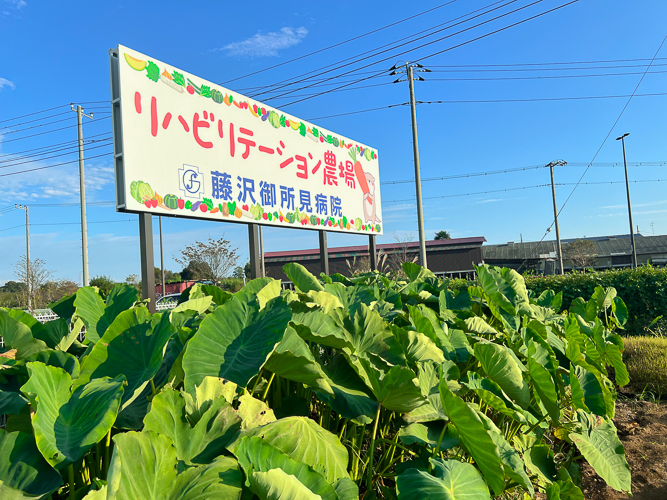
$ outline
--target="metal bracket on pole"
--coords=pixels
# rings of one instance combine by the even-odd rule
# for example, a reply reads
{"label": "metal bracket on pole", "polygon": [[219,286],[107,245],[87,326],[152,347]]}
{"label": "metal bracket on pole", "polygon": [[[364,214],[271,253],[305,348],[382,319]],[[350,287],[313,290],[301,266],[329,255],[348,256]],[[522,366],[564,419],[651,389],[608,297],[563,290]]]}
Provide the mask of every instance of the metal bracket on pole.
{"label": "metal bracket on pole", "polygon": [[329,269],[328,249],[327,240],[327,235],[326,231],[319,231],[319,238],[320,260],[321,270],[324,274],[328,275],[330,274]]}
{"label": "metal bracket on pole", "polygon": [[378,271],[377,264],[377,255],[376,242],[375,235],[369,235],[369,247],[370,265],[371,271]]}
{"label": "metal bracket on pole", "polygon": [[142,295],[143,300],[149,299],[148,308],[151,313],[156,313],[155,304],[156,300],[155,285],[155,272],[153,242],[152,215],[147,213],[139,214],[139,229],[141,261]]}
{"label": "metal bracket on pole", "polygon": [[261,259],[259,253],[259,236],[258,225],[253,223],[248,224],[250,263],[251,275],[251,279],[255,279],[261,276]]}

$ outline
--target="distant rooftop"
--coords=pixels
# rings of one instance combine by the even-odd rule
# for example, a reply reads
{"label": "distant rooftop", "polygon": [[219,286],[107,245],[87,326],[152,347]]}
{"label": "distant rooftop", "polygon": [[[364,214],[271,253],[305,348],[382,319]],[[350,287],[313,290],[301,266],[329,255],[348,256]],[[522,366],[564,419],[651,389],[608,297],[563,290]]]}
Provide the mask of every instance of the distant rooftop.
{"label": "distant rooftop", "polygon": [[[468,238],[458,238],[442,240],[430,240],[425,242],[428,251],[443,248],[450,250],[461,249],[480,246],[487,240],[483,237],[470,237]],[[266,261],[271,260],[275,261],[288,260],[297,257],[315,256],[319,257],[319,248],[314,249],[275,252],[266,252],[264,255]],[[332,247],[328,247],[328,253],[331,258],[336,257],[346,257],[361,254],[368,254],[368,245],[358,245],[360,246]],[[389,252],[403,249],[403,244],[397,243],[388,243],[386,244],[378,244],[377,249]],[[419,245],[419,241],[407,243],[407,247],[414,251],[418,251]]]}
{"label": "distant rooftop", "polygon": [[[540,242],[509,242],[504,244],[488,245],[483,246],[484,260],[541,259],[545,255],[556,252],[556,240],[549,240]],[[630,255],[630,234],[602,236],[561,240],[564,252],[570,242],[580,239],[594,241],[597,248],[596,252],[598,257],[626,255]],[[653,236],[644,236],[640,234],[635,234],[636,250],[638,254],[646,254],[667,253],[667,235]]]}

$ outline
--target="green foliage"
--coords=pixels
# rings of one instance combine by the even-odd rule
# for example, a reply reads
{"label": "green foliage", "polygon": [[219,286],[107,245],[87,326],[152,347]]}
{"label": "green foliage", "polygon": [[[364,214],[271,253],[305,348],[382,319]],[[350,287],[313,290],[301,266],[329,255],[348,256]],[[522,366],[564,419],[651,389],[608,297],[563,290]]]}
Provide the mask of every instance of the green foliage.
{"label": "green foliage", "polygon": [[110,277],[102,275],[93,277],[90,281],[90,286],[98,288],[100,292],[104,295],[108,295],[113,287],[114,287],[115,283]]}
{"label": "green foliage", "polygon": [[[478,285],[449,287],[426,269],[409,262],[401,266],[406,279],[396,281],[376,273],[360,274],[349,280],[337,276],[317,278],[296,263],[284,266],[297,290],[282,290],[279,281],[264,277],[249,282],[237,292],[199,283],[184,292],[173,310],[152,315],[138,299],[135,287],[116,285],[105,295],[88,286],[52,305],[60,319],[42,325],[26,312],[0,309],[0,332],[15,358],[0,358],[0,411],[8,416],[7,432],[0,430],[0,493],[10,498],[50,495],[53,500],[68,498],[169,499],[229,498],[354,500],[361,498],[413,498],[476,499],[533,497],[539,493],[551,498],[583,499],[574,472],[585,459],[613,489],[630,492],[630,472],[613,423],[616,395],[613,379],[621,386],[629,381],[622,338],[616,333],[630,322],[627,305],[612,287],[596,286],[583,298],[568,299],[566,293],[545,290],[530,296],[523,277],[511,270],[480,266]],[[75,338],[83,325],[87,336],[81,344]]]}

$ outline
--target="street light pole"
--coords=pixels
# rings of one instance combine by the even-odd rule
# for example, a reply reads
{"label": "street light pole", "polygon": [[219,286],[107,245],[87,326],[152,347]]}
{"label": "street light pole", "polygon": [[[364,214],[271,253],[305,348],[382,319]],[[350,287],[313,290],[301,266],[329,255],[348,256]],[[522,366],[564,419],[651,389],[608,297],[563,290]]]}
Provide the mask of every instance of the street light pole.
{"label": "street light pole", "polygon": [[26,221],[26,275],[27,297],[27,307],[30,312],[32,309],[31,297],[32,291],[31,268],[30,267],[30,246],[29,223],[29,207],[25,205],[14,204],[16,209],[21,209],[25,211]]}
{"label": "street light pole", "polygon": [[615,140],[621,140],[622,144],[624,164],[627,199],[630,229],[631,243],[632,261],[632,265],[633,269],[636,269],[637,265],[636,247],[635,242],[631,203],[627,166],[625,145],[624,138],[631,134],[626,133]]}
{"label": "street light pole", "polygon": [[83,272],[83,286],[89,286],[88,246],[87,241],[87,225],[86,214],[85,191],[84,166],[83,138],[82,123],[83,116],[93,119],[93,112],[89,115],[83,114],[83,109],[79,104],[75,109],[72,103],[70,108],[77,113],[78,135],[79,166],[80,182],[81,227],[82,235],[82,250]]}
{"label": "street light pole", "polygon": [[554,214],[557,243],[557,249],[559,262],[560,274],[563,275],[564,273],[564,269],[561,243],[559,227],[557,206],[555,189],[554,176],[554,172],[553,170],[554,166],[563,166],[568,163],[563,160],[551,161],[548,165],[547,165],[550,169],[552,192]]}

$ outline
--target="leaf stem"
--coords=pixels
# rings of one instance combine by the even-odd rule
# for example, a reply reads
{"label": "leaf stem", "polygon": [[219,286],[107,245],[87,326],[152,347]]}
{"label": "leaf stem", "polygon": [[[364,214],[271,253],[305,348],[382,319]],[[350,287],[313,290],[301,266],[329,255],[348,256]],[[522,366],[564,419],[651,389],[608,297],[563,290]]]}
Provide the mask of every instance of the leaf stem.
{"label": "leaf stem", "polygon": [[263,374],[263,367],[258,374],[254,384],[251,392],[250,393],[251,396],[253,396],[255,392],[255,390]]}
{"label": "leaf stem", "polygon": [[105,445],[104,455],[103,472],[103,477],[102,479],[106,480],[108,475],[110,455],[111,433],[111,428],[106,436]]}
{"label": "leaf stem", "polygon": [[70,464],[68,467],[68,475],[69,495],[69,499],[71,500],[75,500],[75,493],[74,472],[74,464]]}
{"label": "leaf stem", "polygon": [[277,375],[274,373],[272,373],[268,384],[266,384],[266,389],[264,389],[264,394],[262,394],[262,401],[266,402],[266,397],[269,393],[269,388],[271,387],[271,383],[275,377]]}
{"label": "leaf stem", "polygon": [[377,430],[380,417],[380,413],[382,406],[381,404],[378,404],[378,408],[376,414],[372,436],[369,450],[368,467],[368,480],[367,491],[372,490],[373,474],[373,455],[375,448],[375,443]]}
{"label": "leaf stem", "polygon": [[433,457],[436,457],[438,453],[440,450],[440,446],[444,437],[447,427],[448,423],[445,423],[441,432],[435,448],[433,453]]}

